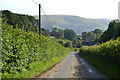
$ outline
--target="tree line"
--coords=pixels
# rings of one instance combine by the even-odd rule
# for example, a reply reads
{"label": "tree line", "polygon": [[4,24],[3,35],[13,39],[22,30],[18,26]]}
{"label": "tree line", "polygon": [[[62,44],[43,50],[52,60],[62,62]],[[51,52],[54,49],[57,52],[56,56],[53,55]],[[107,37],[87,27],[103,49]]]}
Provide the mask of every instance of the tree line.
{"label": "tree line", "polygon": [[116,20],[111,21],[108,26],[108,28],[103,34],[100,38],[99,41],[100,43],[108,41],[111,39],[117,39],[117,37],[120,37],[120,21],[116,19]]}
{"label": "tree line", "polygon": [[[13,28],[18,28],[22,30],[22,29],[28,32],[32,31],[36,33],[38,33],[38,19],[35,19],[35,17],[28,15],[13,13],[8,10],[4,10],[0,12],[2,12],[3,23],[4,22],[10,25],[13,25]],[[58,42],[67,47],[72,47],[72,41],[74,41],[73,44],[76,45],[80,42],[79,41],[77,38],[77,35],[74,30],[68,29],[64,29],[66,30],[61,29],[53,28],[52,32],[49,32],[49,30],[47,30],[43,28],[41,30],[43,35],[47,37],[48,36],[53,36],[58,39],[68,39],[68,40],[65,44],[64,41],[62,41]]]}
{"label": "tree line", "polygon": [[[3,22],[5,22],[10,25],[13,25],[13,28],[17,28],[26,30],[27,32],[31,31],[35,31],[33,32],[38,33],[38,19],[35,19],[35,17],[28,15],[21,14],[13,13],[8,10],[5,10],[1,11],[2,13]],[[42,34],[45,36],[49,36],[49,31],[43,28],[42,29]]]}
{"label": "tree line", "polygon": [[103,31],[99,29],[95,29],[94,31],[87,32],[83,32],[82,34],[83,42],[94,42],[95,41],[96,43],[101,36],[103,32],[101,32]]}
{"label": "tree line", "polygon": [[[65,29],[65,30],[55,27],[54,27],[52,31],[51,33],[50,31],[50,36],[53,36],[58,39],[63,39],[58,42],[61,43],[63,46],[68,47],[75,47],[80,48],[82,46],[81,42],[81,38],[79,38],[79,37],[75,32],[74,30],[70,29]],[[66,42],[63,40],[68,40]]]}
{"label": "tree line", "polygon": [[[53,36],[57,39],[64,39],[62,40],[67,39],[68,41],[66,42],[62,41],[58,42],[67,47],[78,47],[78,48],[82,46],[82,42],[97,42],[95,43],[99,42],[100,43],[108,41],[112,38],[116,39],[119,35],[120,37],[120,24],[119,20],[114,20],[110,22],[108,26],[108,28],[105,32],[101,32],[103,31],[99,29],[95,29],[94,31],[86,32],[84,31],[81,35],[77,35],[74,30],[70,29],[64,29],[66,30],[56,28],[55,26],[52,31],[53,32],[48,32],[50,31],[43,28],[42,29],[42,34],[47,37],[48,36]],[[13,13],[7,10],[3,10],[5,11],[2,11],[2,15],[3,21],[10,25],[13,25],[14,28],[19,27],[17,28],[23,29],[27,31],[33,31],[37,33],[38,33],[38,19],[35,19],[35,17],[28,15]]]}

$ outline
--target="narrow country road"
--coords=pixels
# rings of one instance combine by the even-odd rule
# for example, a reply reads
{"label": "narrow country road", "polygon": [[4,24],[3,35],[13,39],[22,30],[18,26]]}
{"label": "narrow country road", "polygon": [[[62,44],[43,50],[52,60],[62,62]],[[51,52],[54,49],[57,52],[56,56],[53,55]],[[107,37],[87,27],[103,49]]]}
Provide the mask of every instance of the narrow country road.
{"label": "narrow country road", "polygon": [[77,53],[73,52],[71,53],[64,59],[52,68],[45,73],[40,76],[37,77],[40,78],[107,78],[102,74],[96,69],[87,62],[87,61],[80,57]]}

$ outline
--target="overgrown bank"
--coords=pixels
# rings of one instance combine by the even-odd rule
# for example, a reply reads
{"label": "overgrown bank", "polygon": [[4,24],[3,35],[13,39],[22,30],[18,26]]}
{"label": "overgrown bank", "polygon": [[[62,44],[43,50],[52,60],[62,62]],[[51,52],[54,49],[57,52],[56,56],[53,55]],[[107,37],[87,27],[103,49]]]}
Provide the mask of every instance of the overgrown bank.
{"label": "overgrown bank", "polygon": [[66,48],[59,44],[55,42],[50,39],[45,37],[42,35],[38,35],[37,33],[31,32],[26,32],[25,30],[16,28],[13,28],[13,26],[8,25],[4,23],[2,23],[2,53],[1,58],[2,56],[2,62],[0,66],[2,67],[2,75],[1,73],[2,78],[30,78],[34,77],[50,67],[51,66],[59,61],[65,57],[70,51],[70,49]]}
{"label": "overgrown bank", "polygon": [[80,56],[84,58],[93,65],[97,68],[104,74],[109,78],[119,78],[120,80],[120,67],[119,69],[120,65],[120,37],[115,40],[111,40],[99,45],[96,45],[88,47],[84,47],[80,49],[79,54]]}

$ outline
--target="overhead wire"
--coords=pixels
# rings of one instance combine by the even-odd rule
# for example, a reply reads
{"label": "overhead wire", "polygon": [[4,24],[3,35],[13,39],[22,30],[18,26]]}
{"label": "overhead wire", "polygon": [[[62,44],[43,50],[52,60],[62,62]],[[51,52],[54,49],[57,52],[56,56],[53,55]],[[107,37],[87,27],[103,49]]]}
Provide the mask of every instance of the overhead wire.
{"label": "overhead wire", "polygon": [[[41,5],[41,9],[44,15],[48,21],[51,25],[53,28],[53,25],[51,21],[49,19],[44,10],[42,6]],[[39,4],[33,0],[32,0],[35,4],[39,6]]]}
{"label": "overhead wire", "polygon": [[32,0],[36,5],[40,5],[38,3],[33,0]]}
{"label": "overhead wire", "polygon": [[52,26],[53,26],[52,22],[51,22],[45,13],[43,8],[41,7],[43,13],[47,19],[48,21],[51,25]]}

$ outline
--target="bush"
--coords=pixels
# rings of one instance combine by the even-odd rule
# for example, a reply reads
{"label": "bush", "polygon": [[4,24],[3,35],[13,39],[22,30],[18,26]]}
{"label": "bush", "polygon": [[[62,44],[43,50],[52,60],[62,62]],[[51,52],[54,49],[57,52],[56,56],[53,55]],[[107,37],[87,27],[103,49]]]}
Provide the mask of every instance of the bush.
{"label": "bush", "polygon": [[[69,50],[58,44],[50,39],[45,37],[45,36],[37,34],[38,33],[30,32],[26,32],[26,31],[22,29],[23,30],[16,28],[14,30],[13,26],[12,26],[2,23],[2,78],[14,78],[18,76],[19,75],[21,77],[26,77],[26,74],[27,76],[27,77],[33,74],[34,75],[36,74],[32,72],[30,72],[27,74],[26,71],[30,71],[36,69],[36,67],[38,67],[37,71],[42,71],[48,68],[43,68],[46,67],[46,66],[49,67],[57,60],[52,61],[52,64],[42,65],[54,59],[57,59],[57,57],[62,59],[65,55],[69,53]],[[40,65],[42,67],[40,68],[39,68]],[[38,64],[39,66],[37,66]]]}
{"label": "bush", "polygon": [[[99,45],[96,45],[88,47],[81,48],[79,51],[79,54],[87,59],[89,58],[93,59],[96,63],[93,62],[93,64],[97,64],[97,68],[98,67],[103,71],[110,77],[114,78],[118,77],[116,78],[120,78],[119,72],[120,74],[120,67],[119,69],[120,63],[120,38],[117,38],[117,40],[111,40],[106,42]],[[103,69],[98,66],[101,61],[104,66],[102,67],[105,69]],[[105,64],[106,66],[110,66],[111,69],[107,68],[105,68]],[[93,60],[88,60],[91,61]],[[116,73],[111,73],[114,72]]]}

